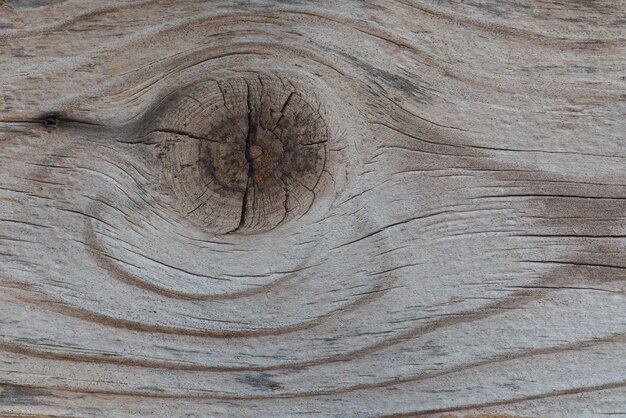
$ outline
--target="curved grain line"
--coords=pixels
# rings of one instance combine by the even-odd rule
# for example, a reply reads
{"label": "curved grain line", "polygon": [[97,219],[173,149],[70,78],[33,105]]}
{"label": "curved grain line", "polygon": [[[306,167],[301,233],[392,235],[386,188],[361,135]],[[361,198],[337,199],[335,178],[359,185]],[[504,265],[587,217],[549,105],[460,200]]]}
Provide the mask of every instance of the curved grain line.
{"label": "curved grain line", "polygon": [[[162,398],[193,398],[231,400],[289,399],[298,398],[305,398],[330,395],[340,395],[364,390],[386,388],[414,382],[424,381],[466,371],[495,363],[499,363],[526,358],[591,348],[601,344],[621,343],[626,342],[626,333],[622,333],[603,338],[593,338],[553,347],[530,349],[506,353],[436,371],[411,375],[396,379],[389,379],[374,383],[366,383],[335,389],[303,392],[275,393],[266,395],[244,396],[221,395],[209,396],[153,394],[145,392],[135,392],[132,396],[152,396]],[[85,355],[52,353],[38,350],[12,343],[0,342],[0,349],[9,352],[43,359],[98,364],[112,364],[125,366],[178,371],[191,371],[220,373],[258,371],[266,371],[269,369],[189,365],[182,366],[178,363],[159,362],[147,360],[135,360],[115,358],[98,358]],[[98,391],[99,394],[125,395],[132,393],[123,391],[116,392],[104,391]],[[65,389],[71,391],[81,392],[81,389]],[[45,387],[45,389],[54,390],[54,388]]]}
{"label": "curved grain line", "polygon": [[416,9],[437,19],[441,19],[451,21],[462,26],[478,28],[478,29],[498,35],[503,35],[507,37],[524,38],[544,46],[556,47],[561,49],[582,48],[613,47],[622,47],[626,39],[580,41],[568,39],[560,39],[537,33],[517,28],[507,27],[499,24],[491,23],[461,16],[457,16],[441,11],[436,11],[415,2],[408,2],[404,0],[395,0],[398,2],[410,8]]}
{"label": "curved grain line", "polygon": [[[245,56],[252,55],[270,57],[276,55],[267,51],[275,51],[278,49],[290,52],[299,58],[305,58],[330,69],[334,72],[344,75],[339,69],[321,59],[319,54],[289,45],[278,43],[256,42],[252,43],[248,42],[240,42],[242,43],[231,44],[227,47],[224,45],[219,45],[214,48],[206,48],[195,51],[169,63],[172,67],[165,73],[154,77],[154,81],[150,82],[148,86],[141,87],[139,91],[130,96],[127,95],[128,90],[112,94],[110,97],[114,97],[117,95],[124,94],[125,100],[136,99],[141,92],[158,83],[164,81],[167,77],[180,72],[215,59],[226,58],[233,56]],[[133,116],[129,119],[131,120],[143,115],[143,112]],[[198,57],[190,63],[186,63],[201,53],[203,53],[201,57]],[[186,61],[185,67],[175,61]],[[213,50],[217,48],[219,52]],[[228,48],[228,52],[224,50]]]}
{"label": "curved grain line", "polygon": [[[94,393],[102,395],[112,395],[142,397],[165,399],[196,399],[241,400],[286,399],[317,397],[321,396],[345,394],[363,390],[386,388],[414,382],[424,381],[466,371],[495,363],[500,363],[519,359],[579,350],[594,347],[601,344],[619,343],[626,342],[626,334],[617,334],[609,337],[590,339],[555,347],[522,350],[518,352],[501,354],[473,362],[447,368],[442,370],[413,375],[398,379],[392,379],[374,383],[354,385],[342,388],[317,391],[278,393],[263,395],[235,396],[231,395],[172,395],[158,393],[100,390],[81,388],[68,389],[68,388],[48,386],[36,388],[38,389],[68,391],[75,393]],[[230,372],[243,371],[237,368],[195,366],[191,365],[183,368],[175,367],[168,367],[163,363],[146,361],[142,362],[116,362],[120,359],[108,359],[115,360],[115,364],[133,367],[155,368],[179,371]],[[41,352],[9,343],[0,343],[0,349],[18,354],[47,359],[92,363],[113,363],[109,361],[85,361],[77,359],[78,356],[68,355],[64,357],[60,355],[48,356],[46,352]]]}
{"label": "curved grain line", "polygon": [[[396,336],[362,348],[347,353],[328,356],[312,360],[266,366],[251,366],[221,369],[215,371],[266,371],[290,369],[298,369],[335,362],[347,362],[352,360],[357,356],[362,356],[376,352],[413,338],[420,337],[447,327],[464,323],[469,323],[499,314],[501,309],[510,309],[519,308],[534,300],[556,289],[549,288],[534,288],[532,289],[524,289],[514,293],[519,296],[511,296],[487,306],[476,309],[466,313],[462,316],[456,315],[441,319],[420,327],[416,327]],[[112,320],[108,317],[100,318],[101,315],[66,306],[58,307],[58,303],[38,300],[36,303],[61,314],[117,328],[122,328],[137,331],[219,338],[243,338],[278,334],[245,335],[237,335],[218,333],[211,331],[200,331],[196,334],[192,333],[182,333],[175,329],[168,333],[168,328],[155,330],[149,325],[126,320]],[[380,292],[373,292],[364,297],[374,301]],[[85,355],[84,360],[98,359],[98,357]],[[112,359],[103,358],[101,362],[107,362]],[[27,300],[19,299],[26,303],[31,303]]]}
{"label": "curved grain line", "polygon": [[[372,302],[381,297],[389,282],[385,279],[380,283],[374,285],[366,295],[344,306],[330,311],[312,320],[280,328],[266,328],[254,330],[226,331],[199,329],[195,330],[186,328],[149,324],[120,318],[115,318],[102,314],[91,312],[66,305],[54,300],[37,300],[35,303],[40,306],[45,306],[47,309],[63,315],[114,328],[163,334],[215,338],[243,338],[281,335],[309,329],[319,326],[338,313],[344,313],[353,311]],[[26,303],[34,303],[24,298],[19,299]]]}
{"label": "curved grain line", "polygon": [[380,416],[388,418],[414,417],[418,415],[444,413],[453,412],[498,406],[509,405],[522,402],[545,399],[548,398],[592,392],[626,387],[626,381],[611,383],[607,384],[566,389],[545,393],[520,397],[507,400],[481,403],[456,407],[422,410],[384,415]]}
{"label": "curved grain line", "polygon": [[31,30],[24,30],[14,33],[0,34],[0,39],[12,39],[28,37],[32,35],[43,34],[47,32],[56,31],[63,29],[79,21],[122,10],[126,10],[140,7],[148,5],[152,3],[157,3],[161,0],[146,0],[142,2],[138,2],[112,7],[106,7],[90,11],[55,24],[41,27]]}
{"label": "curved grain line", "polygon": [[[147,282],[126,271],[113,261],[125,262],[109,255],[106,250],[97,238],[91,219],[85,219],[85,243],[92,257],[98,266],[122,282],[150,292],[174,299],[200,301],[227,300],[231,300],[263,293],[290,281],[297,275],[294,274],[320,265],[319,263],[288,271],[270,273],[270,275],[275,274],[282,274],[286,276],[264,285],[241,291],[218,294],[201,294],[178,291]],[[99,213],[95,201],[91,206],[97,217]],[[224,280],[221,278],[210,276],[204,276],[206,277],[218,280]]]}

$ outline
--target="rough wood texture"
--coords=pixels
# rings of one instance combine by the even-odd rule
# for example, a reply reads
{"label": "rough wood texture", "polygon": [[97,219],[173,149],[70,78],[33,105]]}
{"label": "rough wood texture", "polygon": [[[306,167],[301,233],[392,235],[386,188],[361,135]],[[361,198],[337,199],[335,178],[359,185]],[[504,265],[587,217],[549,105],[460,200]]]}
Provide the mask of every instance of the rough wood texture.
{"label": "rough wood texture", "polygon": [[626,416],[626,151],[625,132],[626,4],[622,1],[250,1],[12,1],[0,1],[0,414],[92,416],[431,416],[499,413],[564,417]]}

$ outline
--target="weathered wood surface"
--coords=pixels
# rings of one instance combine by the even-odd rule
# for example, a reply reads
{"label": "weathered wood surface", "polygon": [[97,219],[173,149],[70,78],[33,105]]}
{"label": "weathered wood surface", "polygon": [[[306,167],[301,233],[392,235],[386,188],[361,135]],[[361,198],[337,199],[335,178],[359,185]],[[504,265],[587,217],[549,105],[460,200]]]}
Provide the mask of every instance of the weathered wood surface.
{"label": "weathered wood surface", "polygon": [[[139,416],[397,416],[494,413],[564,417],[626,416],[626,130],[625,1],[253,1],[0,1],[0,415]],[[270,165],[261,167],[257,156],[267,156]]]}

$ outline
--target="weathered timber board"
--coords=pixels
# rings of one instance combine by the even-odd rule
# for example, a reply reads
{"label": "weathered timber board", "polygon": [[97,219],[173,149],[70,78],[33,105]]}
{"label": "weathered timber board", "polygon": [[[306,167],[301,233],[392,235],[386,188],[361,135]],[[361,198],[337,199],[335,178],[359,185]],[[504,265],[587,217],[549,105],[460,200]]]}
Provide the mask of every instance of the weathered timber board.
{"label": "weathered timber board", "polygon": [[502,413],[526,416],[577,417],[626,416],[626,5],[625,1],[181,1],[0,1],[0,416],[430,416]]}

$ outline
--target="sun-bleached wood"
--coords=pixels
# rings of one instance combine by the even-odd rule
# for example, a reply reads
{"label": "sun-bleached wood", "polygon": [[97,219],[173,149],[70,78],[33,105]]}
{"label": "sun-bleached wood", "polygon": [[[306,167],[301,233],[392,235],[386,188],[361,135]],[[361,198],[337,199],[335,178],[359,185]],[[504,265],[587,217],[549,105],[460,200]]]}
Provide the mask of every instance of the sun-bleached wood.
{"label": "sun-bleached wood", "polygon": [[[156,1],[0,1],[0,416],[430,416],[503,413],[526,416],[589,417],[626,415],[626,101],[625,2],[547,1]],[[248,129],[258,123],[266,137],[259,146]],[[258,179],[268,180],[266,192],[255,193]],[[265,154],[267,173],[253,165]]]}

